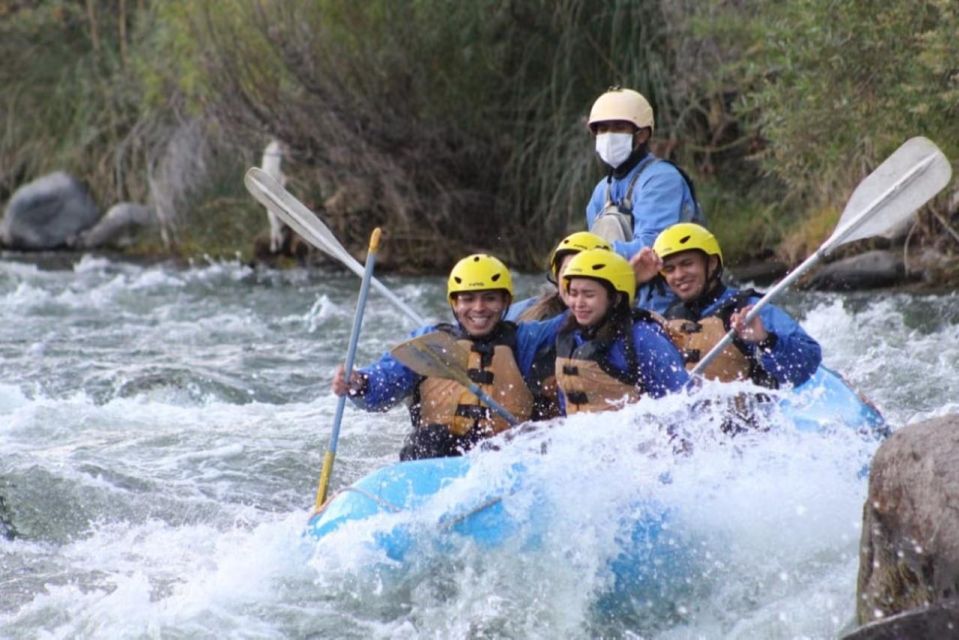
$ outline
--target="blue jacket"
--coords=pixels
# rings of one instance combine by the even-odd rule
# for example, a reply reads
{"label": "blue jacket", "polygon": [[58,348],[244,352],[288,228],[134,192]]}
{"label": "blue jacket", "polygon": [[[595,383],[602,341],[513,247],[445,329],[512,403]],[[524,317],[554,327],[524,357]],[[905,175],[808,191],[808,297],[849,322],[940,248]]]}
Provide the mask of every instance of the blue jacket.
{"label": "blue jacket", "polygon": [[[355,406],[372,411],[386,411],[413,394],[422,377],[411,370],[394,358],[390,352],[385,352],[379,361],[357,371],[367,378],[364,394],[349,397]],[[549,320],[540,322],[525,322],[517,325],[515,357],[521,374],[528,379],[531,366],[538,351],[543,347],[553,343],[560,325],[567,315],[562,314]],[[428,325],[412,332],[410,337],[415,337],[438,330],[436,325]]]}
{"label": "blue jacket", "polygon": [[[660,398],[670,393],[682,390],[690,380],[684,366],[682,356],[658,323],[640,320],[633,323],[632,334],[634,349],[637,358],[635,375],[649,396],[655,398]],[[620,371],[626,372],[628,365],[622,338],[613,342],[607,354],[608,364]],[[574,329],[572,335],[576,348],[588,342],[579,329]],[[565,414],[565,398],[560,391],[560,404]]]}
{"label": "blue jacket", "polygon": [[[822,358],[821,348],[817,341],[807,334],[791,316],[778,307],[767,303],[760,311],[759,315],[767,331],[776,336],[772,349],[762,349],[755,345],[752,345],[764,369],[781,384],[799,385],[807,381],[821,364]],[[717,314],[723,306],[740,293],[738,289],[727,287],[715,300],[707,304],[692,319],[697,320]],[[761,295],[751,295],[739,307],[760,301]]]}
{"label": "blue jacket", "polygon": [[[691,221],[704,224],[692,192],[686,180],[674,165],[648,154],[621,178],[609,176],[610,196],[614,203],[622,203],[634,174],[642,172],[632,192],[632,208],[634,236],[630,242],[613,242],[614,250],[628,260],[644,246],[652,247],[658,234],[673,224]],[[649,284],[637,287],[637,306],[661,313],[678,298],[667,289],[655,289]],[[604,209],[606,200],[607,178],[603,178],[595,187],[586,209],[587,227],[592,230],[594,222]]]}

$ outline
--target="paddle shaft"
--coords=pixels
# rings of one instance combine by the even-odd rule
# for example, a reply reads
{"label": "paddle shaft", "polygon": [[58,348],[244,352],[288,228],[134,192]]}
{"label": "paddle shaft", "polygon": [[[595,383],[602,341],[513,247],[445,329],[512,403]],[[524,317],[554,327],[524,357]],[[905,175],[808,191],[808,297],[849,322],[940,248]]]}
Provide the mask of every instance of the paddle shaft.
{"label": "paddle shaft", "polygon": [[[341,244],[319,218],[273,178],[258,168],[251,168],[246,175],[245,182],[249,191],[258,201],[283,220],[302,237],[315,247],[336,259],[358,276],[363,277],[365,269]],[[398,297],[376,278],[372,278],[371,284],[375,288],[418,326],[426,325],[426,320]]]}
{"label": "paddle shaft", "polygon": [[[938,158],[935,154],[931,154],[918,163],[875,198],[860,213],[855,215],[844,224],[840,220],[840,225],[821,247],[756,302],[744,319],[744,324],[748,325],[769,302],[785,290],[836,247],[843,243],[849,237],[869,219],[871,215],[906,189]],[[733,341],[736,331],[732,329],[699,361],[689,375],[701,374],[712,360]]]}
{"label": "paddle shaft", "polygon": [[471,382],[466,387],[494,412],[504,420],[511,426],[516,426],[521,422],[502,405],[494,400],[477,385]]}
{"label": "paddle shaft", "polygon": [[[345,374],[347,382],[351,379],[361,326],[375,262],[375,258],[379,245],[381,230],[376,227],[371,235],[367,256],[350,336],[345,365]],[[337,448],[339,435],[346,402],[346,395],[339,396],[329,445],[324,458],[315,504],[317,511],[326,500],[330,478]]]}

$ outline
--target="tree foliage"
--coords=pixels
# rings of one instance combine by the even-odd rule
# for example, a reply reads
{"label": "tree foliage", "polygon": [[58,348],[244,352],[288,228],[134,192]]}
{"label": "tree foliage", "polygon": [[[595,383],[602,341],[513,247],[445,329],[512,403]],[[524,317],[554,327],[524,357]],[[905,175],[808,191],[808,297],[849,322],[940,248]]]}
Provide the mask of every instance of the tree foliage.
{"label": "tree foliage", "polygon": [[408,266],[443,270],[464,251],[491,250],[518,266],[536,268],[557,238],[583,225],[585,201],[600,173],[584,123],[591,102],[611,84],[639,89],[655,104],[657,152],[680,161],[694,176],[711,222],[730,256],[769,247],[808,216],[840,207],[857,182],[907,137],[924,133],[956,157],[959,56],[957,8],[951,0],[864,2],[741,0],[479,0],[473,3],[450,0],[303,0],[0,0],[0,77],[6,89],[0,100],[0,197],[30,178],[63,167],[87,179],[101,199],[150,199],[171,241],[230,226],[239,238],[255,234],[263,221],[242,189],[240,174],[272,136],[289,145],[291,189],[323,213],[348,246],[361,248],[372,225],[385,226],[393,252]]}

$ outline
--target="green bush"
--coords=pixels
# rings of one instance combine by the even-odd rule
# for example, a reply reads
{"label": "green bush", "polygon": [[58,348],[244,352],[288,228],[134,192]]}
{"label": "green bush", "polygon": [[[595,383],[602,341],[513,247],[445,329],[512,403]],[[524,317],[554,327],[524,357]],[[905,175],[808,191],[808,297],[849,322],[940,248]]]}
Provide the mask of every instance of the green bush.
{"label": "green bush", "polygon": [[749,51],[749,61],[740,60],[732,75],[742,94],[741,109],[767,142],[758,157],[765,171],[785,183],[790,195],[810,202],[810,207],[842,204],[860,180],[909,137],[922,134],[937,142],[949,157],[958,157],[959,135],[959,9],[953,0],[928,0],[889,2],[828,2],[824,0],[800,0],[784,3],[761,0],[746,2],[734,12],[742,25],[736,34],[739,49]]}
{"label": "green bush", "polygon": [[168,248],[200,252],[203,245],[249,244],[266,223],[243,190],[240,174],[272,136],[290,145],[289,188],[323,215],[348,248],[361,250],[373,225],[383,226],[396,259],[409,269],[443,270],[464,251],[492,250],[517,267],[537,269],[558,238],[583,226],[587,196],[601,175],[584,122],[594,98],[613,83],[636,88],[650,99],[656,110],[655,150],[680,162],[694,176],[709,219],[732,262],[762,254],[824,211],[840,209],[857,182],[907,137],[926,134],[953,157],[958,153],[959,56],[957,7],[947,0],[890,3],[751,0],[615,0],[599,3],[583,0],[393,0],[289,2],[274,0],[93,0],[0,1],[0,115],[8,125],[0,133],[0,196],[41,173],[61,167],[88,181],[104,207],[122,198],[156,203]]}

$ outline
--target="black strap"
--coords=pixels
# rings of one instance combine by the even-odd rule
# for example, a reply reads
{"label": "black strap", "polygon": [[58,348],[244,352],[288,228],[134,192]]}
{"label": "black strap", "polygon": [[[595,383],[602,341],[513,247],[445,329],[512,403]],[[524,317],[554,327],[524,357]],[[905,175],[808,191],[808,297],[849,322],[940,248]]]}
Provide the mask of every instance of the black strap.
{"label": "black strap", "polygon": [[459,404],[456,409],[455,414],[457,416],[470,418],[476,420],[485,420],[490,419],[490,411],[488,407],[472,404]]}
{"label": "black strap", "polygon": [[471,346],[471,351],[480,354],[480,365],[482,369],[491,366],[494,352],[495,350],[495,344],[488,342],[478,342],[474,341]]}
{"label": "black strap", "polygon": [[470,368],[467,372],[470,380],[475,383],[488,385],[493,383],[494,375],[492,371],[479,369]]}

